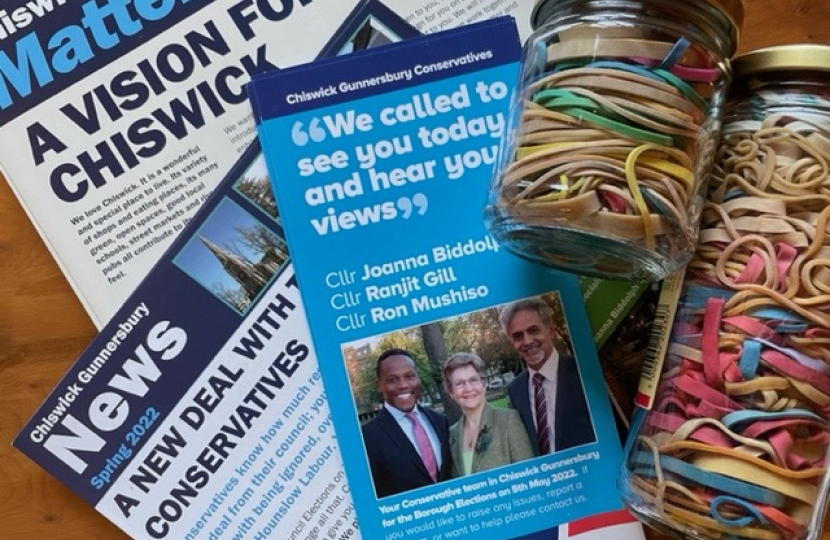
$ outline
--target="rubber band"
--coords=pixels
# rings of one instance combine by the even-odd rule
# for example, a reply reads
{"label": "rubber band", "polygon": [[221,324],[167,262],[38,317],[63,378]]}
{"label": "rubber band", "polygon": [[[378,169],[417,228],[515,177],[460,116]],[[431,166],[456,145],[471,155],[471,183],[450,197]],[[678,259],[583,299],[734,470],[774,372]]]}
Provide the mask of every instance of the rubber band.
{"label": "rubber band", "polygon": [[735,293],[727,289],[710,287],[695,284],[688,287],[685,293],[685,301],[682,307],[687,308],[700,308],[704,307],[708,299],[714,297],[720,298],[727,302]]}
{"label": "rubber band", "polygon": [[[675,63],[667,69],[675,75],[686,81],[691,82],[714,83],[723,75],[717,68],[708,68],[688,66]],[[644,65],[655,68],[659,66],[660,61],[655,59],[640,57],[634,57],[632,60]]]}
{"label": "rubber band", "polygon": [[534,96],[534,102],[552,109],[548,102],[541,102],[548,96],[576,97],[581,96],[591,100],[577,102],[598,110],[605,111],[616,120],[621,121],[627,120],[654,131],[663,133],[667,135],[676,135],[686,137],[694,137],[698,132],[698,127],[670,109],[651,107],[645,107],[635,102],[616,96],[604,96],[586,88],[570,87],[566,89],[550,89],[537,92]]}
{"label": "rubber band", "polygon": [[651,145],[643,145],[630,152],[626,160],[625,168],[626,174],[626,180],[630,190],[636,202],[639,211],[644,220],[643,224],[646,237],[646,246],[650,249],[654,249],[655,245],[655,240],[653,231],[647,218],[649,213],[646,203],[639,189],[638,179],[636,175],[635,166],[640,155],[649,151],[661,151],[661,148]]}
{"label": "rubber band", "polygon": [[[614,72],[610,70],[585,68],[584,70],[572,70],[555,74],[550,77],[547,83],[555,82],[559,86],[566,87],[586,88],[614,95],[626,96],[633,100],[657,104],[676,109],[681,112],[695,117],[700,115],[700,109],[692,103],[676,88],[667,83],[663,83],[624,72]],[[577,71],[584,71],[584,73],[573,73]]]}
{"label": "rubber band", "polygon": [[683,221],[684,217],[679,209],[658,193],[655,192],[647,188],[643,188],[641,192],[643,197],[648,203],[645,208],[654,208],[657,213],[661,215],[668,220],[674,223],[680,223]]}
{"label": "rubber band", "polygon": [[691,463],[700,470],[715,475],[721,483],[720,477],[727,477],[739,482],[743,482],[742,478],[752,479],[752,486],[761,487],[781,497],[781,504],[771,504],[765,500],[758,500],[766,493],[750,491],[743,486],[735,486],[729,483],[724,483],[720,486],[711,486],[726,493],[731,493],[743,498],[780,508],[784,506],[784,496],[810,504],[816,500],[817,488],[810,483],[789,478],[783,478],[751,463],[731,456],[715,456],[701,455],[692,459]]}
{"label": "rubber band", "polygon": [[789,409],[785,411],[774,412],[745,410],[732,412],[724,416],[720,421],[727,427],[734,430],[737,425],[759,421],[767,420],[788,419],[809,419],[821,422],[823,421],[822,417],[808,410]]}
{"label": "rubber band", "polygon": [[739,365],[739,369],[743,375],[744,379],[750,379],[754,378],[758,370],[760,363],[761,342],[750,339],[744,342],[743,351]]}
{"label": "rubber band", "polygon": [[628,138],[636,140],[663,146],[674,146],[674,139],[671,137],[633,126],[599,115],[583,109],[572,107],[566,107],[561,110],[579,121],[584,121]]}
{"label": "rubber band", "polygon": [[704,112],[708,113],[710,109],[708,102],[695,91],[691,86],[668,70],[661,68],[653,71],[659,78],[679,89],[685,97],[686,97],[697,107]]}
{"label": "rubber band", "polygon": [[[757,522],[765,526],[768,522],[761,512],[757,510],[754,506],[739,498],[730,496],[721,495],[712,499],[710,504],[711,514],[714,519],[720,523],[732,527],[746,527]],[[727,517],[721,509],[721,506],[730,506],[737,507],[748,515],[735,518]]]}
{"label": "rubber band", "polygon": [[[724,492],[736,495],[742,498],[782,509],[785,503],[784,495],[763,487],[730,477],[723,474],[704,470],[699,467],[681,460],[665,455],[659,455],[659,470],[677,475],[687,480]],[[641,452],[634,452],[630,461],[654,468],[655,458],[651,453]]]}
{"label": "rubber band", "polygon": [[723,381],[722,377],[723,371],[722,367],[718,361],[719,356],[718,352],[719,344],[717,335],[719,330],[723,308],[725,304],[724,300],[720,298],[711,298],[707,300],[705,311],[701,342],[701,346],[703,361],[703,368],[707,384],[714,389],[719,388]]}
{"label": "rubber band", "polygon": [[[590,58],[621,58],[642,57],[661,61],[674,49],[674,44],[658,41],[653,41],[638,39],[622,39],[604,39],[600,41],[592,39],[578,39],[565,41],[551,45],[547,48],[547,62],[551,64],[568,60]],[[690,64],[694,63],[692,59],[683,58],[678,61]]]}
{"label": "rubber band", "polygon": [[631,72],[656,81],[662,81],[661,77],[655,74],[653,70],[646,69],[635,64],[630,64],[620,61],[603,60],[586,63],[583,67],[604,68],[614,69]]}
{"label": "rubber band", "polygon": [[[653,494],[657,487],[650,482],[644,481],[640,476],[632,476],[631,481],[642,499],[652,502],[662,516],[675,520],[676,526],[687,527],[694,524],[694,529],[689,530],[690,534],[699,535],[701,525],[707,534],[715,538],[721,538],[726,532],[741,536],[735,538],[755,538],[769,540],[779,537],[776,532],[756,527],[745,527],[735,528],[720,524],[710,518],[704,517],[704,513],[708,514],[711,510],[704,494],[698,494],[675,482],[665,481],[665,488],[674,490],[666,495],[663,504],[658,504]],[[805,528],[789,519],[782,511],[763,505],[755,505],[772,525],[780,529],[784,529],[788,526],[793,526],[785,530],[800,532]],[[780,523],[769,517],[783,517]],[[722,530],[712,529],[720,525]],[[681,534],[685,529],[680,528]],[[669,516],[664,515],[668,512]]]}
{"label": "rubber band", "polygon": [[692,453],[714,454],[733,457],[751,463],[756,466],[783,477],[806,481],[818,479],[826,473],[826,469],[821,467],[796,470],[778,466],[751,453],[751,449],[717,446],[691,440],[680,440],[659,446],[659,452],[676,456],[687,456]]}
{"label": "rubber band", "polygon": [[661,61],[657,67],[660,69],[666,69],[677,63],[686,53],[689,49],[692,43],[685,36],[681,36],[674,44],[671,49]]}
{"label": "rubber band", "polygon": [[[752,336],[747,339],[756,341],[785,355],[793,359],[802,365],[823,375],[830,375],[830,365],[820,360],[814,358],[807,354],[805,354],[794,348],[784,347],[777,342],[766,339],[762,336]],[[780,330],[780,325],[775,328],[777,332],[785,334],[789,333],[789,329]],[[798,328],[806,329],[806,325],[802,324]]]}

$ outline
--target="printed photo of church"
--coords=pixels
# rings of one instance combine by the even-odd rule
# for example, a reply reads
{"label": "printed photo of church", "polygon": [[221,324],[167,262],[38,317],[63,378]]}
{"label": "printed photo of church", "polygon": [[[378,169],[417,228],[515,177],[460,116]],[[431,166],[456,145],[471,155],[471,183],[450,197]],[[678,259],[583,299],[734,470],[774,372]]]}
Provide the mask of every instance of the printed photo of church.
{"label": "printed photo of church", "polygon": [[264,212],[279,222],[279,215],[277,206],[271,183],[262,154],[260,153],[237,181],[234,185],[234,189],[243,196],[258,207]]}
{"label": "printed photo of church", "polygon": [[216,208],[200,229],[174,259],[176,265],[227,305],[241,314],[245,313],[263,289],[289,258],[287,248],[283,240],[235,202],[226,198]]}

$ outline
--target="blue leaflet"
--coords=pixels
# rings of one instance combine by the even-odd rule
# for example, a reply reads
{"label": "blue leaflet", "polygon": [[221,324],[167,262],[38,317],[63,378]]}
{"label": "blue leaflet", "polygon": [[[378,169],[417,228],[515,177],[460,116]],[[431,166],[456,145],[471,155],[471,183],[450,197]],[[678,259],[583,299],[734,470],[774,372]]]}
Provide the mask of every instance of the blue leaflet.
{"label": "blue leaflet", "polygon": [[[511,94],[518,76],[519,43],[512,20],[500,19],[343,57],[253,77],[248,89],[308,318],[328,398],[333,403],[332,418],[340,439],[351,442],[340,446],[363,536],[388,539],[480,529],[480,540],[503,540],[505,533],[499,525],[510,524],[510,535],[534,534],[578,518],[621,508],[614,485],[621,454],[576,278],[530,263],[504,251],[487,232],[482,215],[501,140],[507,134]],[[457,329],[477,317],[492,317],[500,305],[534,296],[558,298],[582,380],[571,388],[583,387],[594,430],[591,441],[564,447],[552,454],[515,462],[457,479],[443,479],[435,484],[384,491],[366,462],[369,439],[361,429],[355,363],[374,361],[385,343],[422,331],[422,327],[439,322]],[[426,398],[430,383],[423,374],[421,398]],[[363,357],[349,361],[349,351],[367,351]]]}

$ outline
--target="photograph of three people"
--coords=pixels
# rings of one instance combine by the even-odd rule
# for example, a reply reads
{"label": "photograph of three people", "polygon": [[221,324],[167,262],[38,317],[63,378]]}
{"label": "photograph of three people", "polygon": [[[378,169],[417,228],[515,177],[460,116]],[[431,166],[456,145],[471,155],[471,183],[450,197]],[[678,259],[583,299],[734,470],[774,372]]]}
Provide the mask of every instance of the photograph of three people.
{"label": "photograph of three people", "polygon": [[344,345],[343,352],[362,432],[363,443],[377,498],[382,498],[597,441],[560,297],[553,292]]}

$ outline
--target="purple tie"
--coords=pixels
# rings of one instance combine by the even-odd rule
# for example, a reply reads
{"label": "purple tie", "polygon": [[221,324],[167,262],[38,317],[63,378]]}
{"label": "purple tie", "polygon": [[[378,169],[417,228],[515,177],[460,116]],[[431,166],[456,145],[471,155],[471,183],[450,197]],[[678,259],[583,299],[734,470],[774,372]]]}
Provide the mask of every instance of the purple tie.
{"label": "purple tie", "polygon": [[548,411],[543,383],[545,379],[540,373],[533,374],[534,395],[536,418],[536,426],[539,445],[541,454],[547,454],[551,452],[550,436],[548,422]]}
{"label": "purple tie", "polygon": [[426,432],[423,426],[413,411],[406,413],[406,417],[412,422],[415,439],[423,462],[433,481],[437,481],[438,468],[435,454]]}

